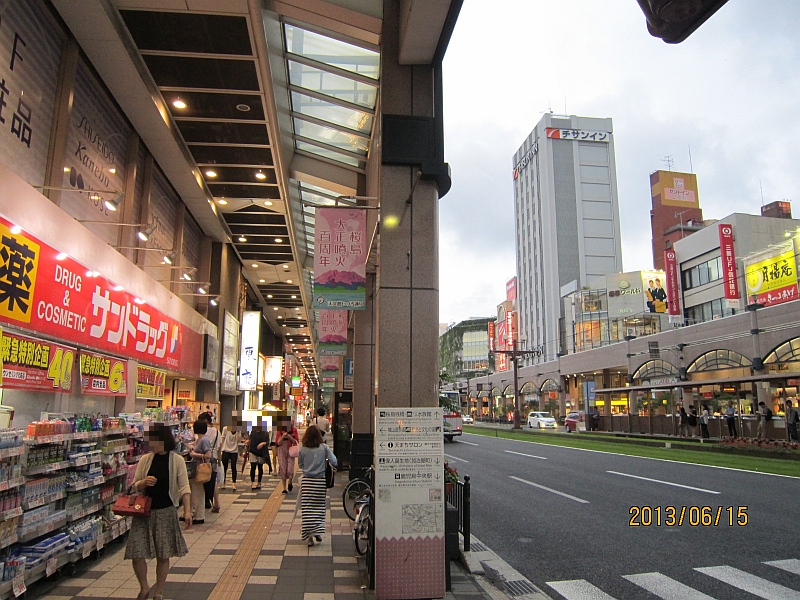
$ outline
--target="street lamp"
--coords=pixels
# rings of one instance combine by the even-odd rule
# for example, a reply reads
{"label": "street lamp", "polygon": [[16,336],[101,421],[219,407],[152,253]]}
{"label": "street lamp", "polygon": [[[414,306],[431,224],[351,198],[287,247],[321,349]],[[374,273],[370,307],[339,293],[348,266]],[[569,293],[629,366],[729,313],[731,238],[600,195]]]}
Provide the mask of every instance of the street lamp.
{"label": "street lamp", "polygon": [[510,355],[512,360],[514,373],[514,404],[515,408],[514,413],[514,429],[521,429],[521,412],[519,388],[518,363],[519,356],[526,356],[530,355],[537,356],[542,356],[543,352],[542,348],[538,348],[533,350],[519,350],[517,338],[513,337],[511,350],[494,350],[494,354],[501,354]]}

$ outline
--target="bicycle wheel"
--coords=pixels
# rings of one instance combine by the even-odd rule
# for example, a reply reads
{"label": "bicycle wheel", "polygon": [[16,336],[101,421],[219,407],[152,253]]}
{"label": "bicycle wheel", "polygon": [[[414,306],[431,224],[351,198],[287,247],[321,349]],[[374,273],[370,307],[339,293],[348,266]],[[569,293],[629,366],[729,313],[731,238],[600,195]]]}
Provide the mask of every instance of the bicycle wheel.
{"label": "bicycle wheel", "polygon": [[359,522],[354,530],[354,541],[357,553],[363,556],[369,548],[371,530],[370,532],[371,519],[369,513],[369,506],[364,506],[360,511],[365,514],[361,515]]}
{"label": "bicycle wheel", "polygon": [[355,520],[355,502],[359,497],[370,489],[369,483],[361,479],[354,479],[346,486],[342,496],[344,509],[347,515],[350,520]]}

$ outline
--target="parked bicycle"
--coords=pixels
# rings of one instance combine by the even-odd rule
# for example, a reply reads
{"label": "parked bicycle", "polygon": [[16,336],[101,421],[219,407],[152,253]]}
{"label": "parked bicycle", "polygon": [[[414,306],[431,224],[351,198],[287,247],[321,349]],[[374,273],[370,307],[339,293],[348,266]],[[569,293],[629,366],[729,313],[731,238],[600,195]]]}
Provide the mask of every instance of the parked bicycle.
{"label": "parked bicycle", "polygon": [[344,489],[342,499],[345,512],[350,520],[356,520],[356,501],[366,493],[371,491],[373,487],[374,477],[374,469],[370,466],[364,469],[364,476],[351,480]]}
{"label": "parked bicycle", "polygon": [[364,492],[355,502],[355,522],[353,534],[357,553],[362,556],[368,553],[372,542],[373,519],[371,513],[370,507],[372,495],[372,490],[368,488]]}

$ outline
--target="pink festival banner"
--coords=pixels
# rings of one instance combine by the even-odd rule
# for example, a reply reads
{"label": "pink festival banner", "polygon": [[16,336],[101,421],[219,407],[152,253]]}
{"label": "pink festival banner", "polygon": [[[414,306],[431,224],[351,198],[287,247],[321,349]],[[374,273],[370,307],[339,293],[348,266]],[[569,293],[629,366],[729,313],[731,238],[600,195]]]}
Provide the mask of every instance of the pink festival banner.
{"label": "pink festival banner", "polygon": [[320,208],[316,210],[315,233],[314,298],[314,308],[319,309],[348,310],[363,310],[365,305],[366,262],[368,251],[366,236],[366,211],[362,209],[338,208]]}
{"label": "pink festival banner", "polygon": [[338,310],[317,310],[318,320],[317,324],[319,345],[319,352],[321,356],[342,356],[346,355],[347,343],[348,311]]}

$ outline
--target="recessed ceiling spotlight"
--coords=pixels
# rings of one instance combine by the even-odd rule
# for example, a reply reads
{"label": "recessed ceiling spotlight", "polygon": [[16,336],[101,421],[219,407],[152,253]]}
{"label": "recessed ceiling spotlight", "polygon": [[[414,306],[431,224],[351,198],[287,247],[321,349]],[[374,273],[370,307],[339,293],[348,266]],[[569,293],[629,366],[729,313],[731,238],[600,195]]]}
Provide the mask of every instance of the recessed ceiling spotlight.
{"label": "recessed ceiling spotlight", "polygon": [[261,283],[265,283],[265,279],[259,279],[260,284]]}
{"label": "recessed ceiling spotlight", "polygon": [[278,310],[278,307],[273,307],[273,310],[276,311]]}
{"label": "recessed ceiling spotlight", "polygon": [[220,198],[216,200],[219,205],[223,205],[223,206],[228,204],[228,201],[223,198]]}
{"label": "recessed ceiling spotlight", "polygon": [[[273,295],[272,294],[268,294],[266,297],[269,299],[273,298]],[[261,280],[262,282],[265,280]]]}
{"label": "recessed ceiling spotlight", "polygon": [[21,233],[22,229],[20,226],[16,225],[13,225],[10,230],[12,234],[16,235],[20,233]]}
{"label": "recessed ceiling spotlight", "polygon": [[300,311],[300,309],[301,308],[297,307],[296,306],[295,311]]}
{"label": "recessed ceiling spotlight", "polygon": [[283,317],[282,316],[278,316],[277,319],[282,319]]}
{"label": "recessed ceiling spotlight", "polygon": [[291,299],[295,299],[298,297],[295,295],[291,295]]}
{"label": "recessed ceiling spotlight", "polygon": [[207,291],[202,287],[200,287],[196,290],[201,294],[207,294]]}
{"label": "recessed ceiling spotlight", "polygon": [[242,236],[241,235],[238,239],[238,241],[243,243],[247,241],[246,237]]}
{"label": "recessed ceiling spotlight", "polygon": [[266,206],[273,206],[273,202],[268,200],[264,202],[265,207]]}
{"label": "recessed ceiling spotlight", "polygon": [[56,260],[61,261],[67,258],[68,256],[67,254],[62,252],[62,253],[57,254],[56,259]]}
{"label": "recessed ceiling spotlight", "polygon": [[109,168],[108,171],[110,174],[114,174],[116,173],[116,169],[112,167],[113,168]]}
{"label": "recessed ceiling spotlight", "polygon": [[285,269],[289,269],[289,265],[288,264],[284,264],[283,267]]}
{"label": "recessed ceiling spotlight", "polygon": [[116,291],[123,291],[124,289],[124,287],[120,285],[118,285],[113,288],[115,292]]}
{"label": "recessed ceiling spotlight", "polygon": [[279,244],[283,242],[283,239],[281,238],[276,238],[274,239],[275,243],[279,243]]}
{"label": "recessed ceiling spotlight", "polygon": [[187,108],[187,104],[180,99],[178,98],[179,99],[175,99],[172,103],[174,107],[179,109],[183,109]]}
{"label": "recessed ceiling spotlight", "polygon": [[294,282],[290,279],[289,279],[285,281],[290,284]]}
{"label": "recessed ceiling spotlight", "polygon": [[240,103],[236,105],[236,109],[240,111],[241,112],[248,112],[252,109],[249,105],[242,103]]}
{"label": "recessed ceiling spotlight", "polygon": [[217,177],[217,172],[212,170],[207,170],[205,173],[206,176],[210,178],[214,178]]}
{"label": "recessed ceiling spotlight", "polygon": [[263,180],[267,178],[267,177],[263,172],[259,171],[255,174],[256,179]]}
{"label": "recessed ceiling spotlight", "polygon": [[252,263],[251,267],[252,266],[254,268],[258,268],[259,265],[256,263]]}

